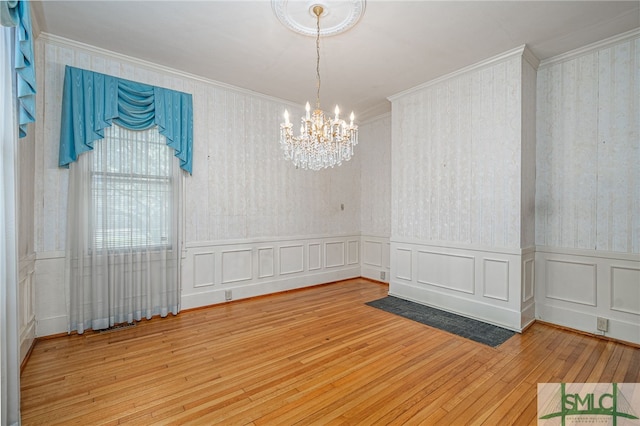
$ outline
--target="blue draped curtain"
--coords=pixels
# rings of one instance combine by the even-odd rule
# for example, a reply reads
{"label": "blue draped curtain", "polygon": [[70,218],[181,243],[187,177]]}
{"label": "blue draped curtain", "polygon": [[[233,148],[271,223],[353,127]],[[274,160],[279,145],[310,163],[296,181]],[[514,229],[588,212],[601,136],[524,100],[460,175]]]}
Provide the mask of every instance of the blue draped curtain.
{"label": "blue draped curtain", "polygon": [[68,284],[69,331],[76,330],[80,335],[87,329],[103,329],[122,322],[131,322],[157,315],[178,314],[180,307],[181,192],[183,171],[192,172],[193,109],[192,95],[73,67],[66,66],[62,102],[59,156],[59,167],[70,167],[68,198],[65,273]]}
{"label": "blue draped curtain", "polygon": [[18,114],[19,138],[25,137],[27,133],[27,124],[35,121],[36,89],[36,77],[34,61],[32,28],[29,3],[26,1],[10,0],[8,1],[0,1],[0,25],[7,27],[15,27],[15,48],[13,54],[13,60],[16,73],[16,87],[18,102]]}
{"label": "blue draped curtain", "polygon": [[183,170],[192,173],[193,117],[192,95],[185,93],[123,79],[95,72],[67,66],[65,72],[62,106],[62,114],[59,157],[59,167],[68,167],[70,163],[76,161],[79,155],[93,149],[94,141],[104,138],[104,129],[114,124],[133,130],[145,130],[157,125],[160,134],[166,137],[167,145],[173,148]]}

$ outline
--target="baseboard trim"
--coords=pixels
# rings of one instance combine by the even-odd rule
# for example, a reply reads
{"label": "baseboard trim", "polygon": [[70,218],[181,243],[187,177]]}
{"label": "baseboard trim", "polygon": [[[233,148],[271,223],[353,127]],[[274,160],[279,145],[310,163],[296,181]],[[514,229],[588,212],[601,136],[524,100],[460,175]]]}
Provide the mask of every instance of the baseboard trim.
{"label": "baseboard trim", "polygon": [[596,338],[601,340],[610,341],[614,343],[624,344],[624,345],[640,349],[640,344],[619,339],[607,336],[596,334],[570,327],[538,319],[533,322],[538,322],[545,325],[575,333]]}
{"label": "baseboard trim", "polygon": [[20,368],[20,374],[21,376],[23,372],[25,367],[26,367],[27,363],[38,340],[38,338],[34,338],[21,363]]}
{"label": "baseboard trim", "polygon": [[390,286],[389,295],[449,312],[487,323],[521,333],[524,328],[519,326],[519,322],[521,319],[521,313],[507,308],[488,305],[474,300],[457,297],[428,289],[404,283],[399,283],[391,281]]}

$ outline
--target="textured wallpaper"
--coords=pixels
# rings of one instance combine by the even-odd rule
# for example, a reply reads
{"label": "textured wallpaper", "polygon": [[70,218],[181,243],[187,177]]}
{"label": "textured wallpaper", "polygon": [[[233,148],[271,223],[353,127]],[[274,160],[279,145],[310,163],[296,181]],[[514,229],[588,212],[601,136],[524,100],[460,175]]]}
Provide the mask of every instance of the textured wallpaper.
{"label": "textured wallpaper", "polygon": [[[105,53],[99,53],[62,42],[39,39],[37,45],[39,85],[36,148],[35,210],[36,214],[36,251],[64,250],[65,238],[68,171],[57,167],[61,96],[65,64],[194,94],[194,176],[187,177],[185,187],[185,242],[190,242],[269,237],[280,238],[298,236],[358,233],[360,228],[360,169],[358,156],[362,146],[357,146],[355,158],[341,167],[315,172],[298,170],[282,158],[278,140],[280,124],[285,105],[275,100],[133,62]],[[293,111],[293,118],[302,112]]]}
{"label": "textured wallpaper", "polygon": [[358,151],[361,167],[361,234],[385,237],[390,237],[391,213],[391,114],[386,114],[360,126],[360,138],[362,142],[358,147]]}
{"label": "textured wallpaper", "polygon": [[392,238],[415,239],[434,242],[446,242],[499,247],[520,247],[521,222],[521,58],[518,56],[481,69],[445,80],[407,94],[393,100],[392,185]]}
{"label": "textured wallpaper", "polygon": [[640,39],[636,38],[565,61],[542,66],[538,72],[537,129],[536,228],[536,244],[544,246],[635,253],[640,253]]}

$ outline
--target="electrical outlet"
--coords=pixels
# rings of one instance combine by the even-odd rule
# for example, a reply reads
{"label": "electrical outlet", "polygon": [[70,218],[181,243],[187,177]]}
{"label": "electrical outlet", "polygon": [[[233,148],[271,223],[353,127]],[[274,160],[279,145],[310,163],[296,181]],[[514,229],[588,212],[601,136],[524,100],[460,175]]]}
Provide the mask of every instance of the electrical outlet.
{"label": "electrical outlet", "polygon": [[381,280],[385,280],[386,276],[386,272],[384,271],[380,271],[380,278]]}
{"label": "electrical outlet", "polygon": [[603,332],[607,332],[608,330],[608,319],[600,317],[597,317],[597,330]]}
{"label": "electrical outlet", "polygon": [[232,299],[232,290],[225,290],[225,300],[227,301],[231,301]]}

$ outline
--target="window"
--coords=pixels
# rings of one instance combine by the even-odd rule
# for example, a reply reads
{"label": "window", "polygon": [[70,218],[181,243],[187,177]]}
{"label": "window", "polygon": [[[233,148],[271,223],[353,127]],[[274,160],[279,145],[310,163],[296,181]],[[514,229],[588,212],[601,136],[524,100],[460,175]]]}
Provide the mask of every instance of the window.
{"label": "window", "polygon": [[171,236],[173,187],[172,179],[173,155],[174,151],[166,145],[165,137],[159,134],[157,128],[141,131],[130,130],[114,125],[105,129],[105,138],[94,142],[94,148],[90,165],[92,215],[93,227],[92,248],[99,251],[106,250],[166,249],[170,247]]}

